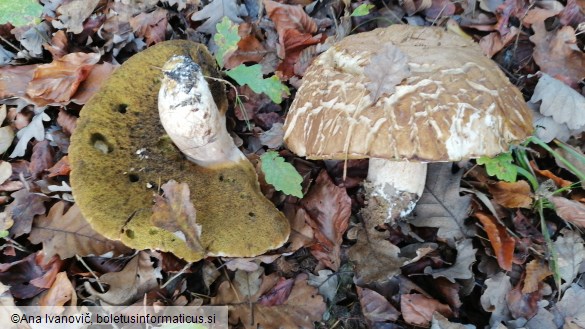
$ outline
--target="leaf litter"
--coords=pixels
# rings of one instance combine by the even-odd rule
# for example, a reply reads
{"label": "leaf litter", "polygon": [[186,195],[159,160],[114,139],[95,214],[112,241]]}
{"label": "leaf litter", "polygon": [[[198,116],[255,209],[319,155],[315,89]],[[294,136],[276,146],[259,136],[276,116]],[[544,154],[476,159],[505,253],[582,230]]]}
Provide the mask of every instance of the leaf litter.
{"label": "leaf litter", "polygon": [[[355,27],[357,32],[370,30],[397,19],[416,24],[461,25],[464,34],[476,40],[519,86],[543,117],[559,127],[552,137],[564,136],[575,152],[549,144],[577,167],[582,151],[583,55],[582,2],[479,1],[479,9],[475,3],[443,1],[408,1],[383,6],[369,1],[360,4],[324,3],[312,7],[307,1],[288,2],[262,1],[267,12],[259,12],[252,3],[231,0],[195,1],[73,1],[43,1],[43,16],[20,26],[1,25],[0,97],[3,104],[1,150],[8,156],[1,164],[3,182],[0,186],[1,226],[6,235],[0,263],[0,282],[11,298],[3,299],[7,305],[24,304],[32,300],[55,307],[88,299],[114,305],[128,305],[136,302],[228,305],[231,325],[246,328],[318,328],[413,327],[450,328],[583,328],[584,244],[582,231],[585,195],[575,170],[534,144],[528,145],[529,169],[543,188],[537,190],[516,167],[516,153],[460,164],[431,164],[424,194],[411,218],[393,227],[365,222],[359,210],[364,206],[362,183],[367,161],[339,163],[300,160],[282,146],[282,121],[302,74],[313,58]],[[84,105],[117,66],[134,53],[168,39],[192,39],[208,44],[242,96],[243,107],[231,106],[227,119],[250,158],[257,154],[280,155],[266,160],[279,163],[270,180],[274,188],[261,181],[272,201],[286,213],[293,229],[288,247],[251,259],[211,258],[189,265],[169,254],[127,250],[117,242],[105,240],[92,231],[75,204],[63,200],[69,191],[68,142]],[[196,245],[196,209],[184,200],[188,192],[177,183],[159,182],[164,193],[153,193],[154,221]],[[409,75],[400,54],[389,51],[372,58],[368,69],[374,101]],[[109,288],[107,292],[96,289],[94,279],[75,257],[80,256]],[[179,273],[180,285],[162,287],[159,280],[166,274]],[[363,16],[348,16],[357,7],[368,8]],[[288,177],[294,168],[304,174]],[[232,105],[238,95],[229,95]]]}

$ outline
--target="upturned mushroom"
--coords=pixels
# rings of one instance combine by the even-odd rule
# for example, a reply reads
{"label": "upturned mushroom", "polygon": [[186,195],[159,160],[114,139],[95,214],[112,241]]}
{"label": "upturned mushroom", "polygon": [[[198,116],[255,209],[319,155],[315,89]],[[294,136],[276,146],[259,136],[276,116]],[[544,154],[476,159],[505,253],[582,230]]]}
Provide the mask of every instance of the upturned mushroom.
{"label": "upturned mushroom", "polygon": [[388,27],[346,37],[318,57],[307,70],[286,118],[284,138],[287,147],[296,154],[311,159],[345,159],[370,158],[366,187],[369,202],[363,212],[379,223],[391,223],[399,217],[405,216],[413,210],[424,189],[427,162],[452,161],[495,155],[508,150],[509,144],[521,141],[532,133],[531,114],[519,90],[508,80],[495,63],[483,55],[479,46],[475,43],[437,27],[419,27],[407,25],[393,25]]}
{"label": "upturned mushroom", "polygon": [[[261,192],[254,167],[235,146],[225,127],[225,115],[227,104],[224,86],[215,80],[207,81],[204,76],[219,76],[214,60],[205,46],[188,41],[177,40],[160,43],[137,54],[126,61],[108,80],[83,109],[70,145],[71,183],[74,197],[82,212],[94,229],[110,239],[120,240],[130,247],[138,249],[154,249],[171,252],[189,261],[195,261],[207,256],[230,256],[237,257],[254,256],[279,247],[287,240],[290,230],[287,219]],[[184,239],[190,232],[173,232],[152,222],[153,198],[163,184],[171,180],[188,184],[191,201],[195,208],[197,225],[201,225],[200,243],[204,250],[192,249]],[[181,229],[188,230],[189,226],[182,222]]]}

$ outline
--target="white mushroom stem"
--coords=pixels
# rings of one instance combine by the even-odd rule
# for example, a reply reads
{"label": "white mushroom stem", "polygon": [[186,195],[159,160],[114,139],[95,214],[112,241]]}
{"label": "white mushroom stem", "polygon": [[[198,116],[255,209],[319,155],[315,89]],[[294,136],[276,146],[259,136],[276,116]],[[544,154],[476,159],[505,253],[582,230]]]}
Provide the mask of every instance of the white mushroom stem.
{"label": "white mushroom stem", "polygon": [[370,217],[375,216],[374,220],[377,224],[390,223],[400,217],[404,217],[414,210],[414,208],[424,189],[426,179],[427,167],[427,163],[400,161],[394,161],[376,158],[371,158],[369,162],[369,167],[366,186],[368,190],[366,211]]}
{"label": "white mushroom stem", "polygon": [[244,155],[236,146],[232,138],[227,131],[225,124],[225,115],[218,110],[208,85],[199,66],[189,58],[185,56],[174,56],[162,66],[164,75],[158,97],[158,106],[161,123],[169,136],[175,144],[185,155],[191,161],[201,166],[208,167],[216,167],[246,159]]}

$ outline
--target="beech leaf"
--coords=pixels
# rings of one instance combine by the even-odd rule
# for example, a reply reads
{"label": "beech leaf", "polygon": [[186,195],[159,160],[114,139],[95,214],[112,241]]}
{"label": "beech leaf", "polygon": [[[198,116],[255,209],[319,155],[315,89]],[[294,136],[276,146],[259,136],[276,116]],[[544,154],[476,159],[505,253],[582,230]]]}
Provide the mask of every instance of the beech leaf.
{"label": "beech leaf", "polygon": [[498,261],[499,266],[506,271],[511,271],[512,267],[513,257],[516,241],[513,237],[510,236],[503,225],[499,224],[497,220],[494,216],[477,211],[474,215],[480,220],[483,225]]}
{"label": "beech leaf", "polygon": [[237,82],[240,86],[247,85],[256,93],[263,93],[269,96],[272,101],[278,104],[282,102],[283,94],[290,95],[290,91],[279,79],[275,74],[269,78],[263,78],[262,70],[260,64],[256,64],[248,66],[242,64],[226,72],[226,74]]}
{"label": "beech leaf", "polygon": [[364,74],[369,80],[365,86],[370,93],[370,99],[373,104],[384,94],[391,95],[395,92],[395,87],[399,84],[406,78],[410,76],[410,70],[408,64],[408,56],[396,46],[392,44],[385,44],[378,53],[371,57],[370,63],[365,66],[364,70]]}
{"label": "beech leaf", "polygon": [[367,320],[372,324],[377,322],[396,321],[400,315],[400,312],[393,307],[385,297],[373,290],[365,288],[358,287],[356,287],[362,312]]}
{"label": "beech leaf", "polygon": [[286,194],[302,198],[303,194],[301,184],[303,180],[302,177],[290,163],[285,162],[285,160],[274,151],[269,151],[260,156],[261,164],[261,169],[265,176],[266,183],[273,185],[276,190],[281,191]]}

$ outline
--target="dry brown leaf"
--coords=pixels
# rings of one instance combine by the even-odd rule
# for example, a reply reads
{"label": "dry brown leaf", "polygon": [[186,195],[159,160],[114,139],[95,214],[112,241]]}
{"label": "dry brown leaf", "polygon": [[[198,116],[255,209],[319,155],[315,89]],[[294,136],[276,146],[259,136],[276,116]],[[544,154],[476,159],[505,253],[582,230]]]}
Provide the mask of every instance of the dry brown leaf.
{"label": "dry brown leaf", "polygon": [[432,319],[434,313],[437,312],[447,317],[451,317],[453,315],[449,306],[441,303],[434,299],[425,296],[421,294],[403,294],[400,299],[400,303],[402,315],[405,321],[410,324],[420,326],[428,326]]}
{"label": "dry brown leaf", "polygon": [[12,194],[11,197],[14,198],[13,202],[8,206],[6,211],[9,215],[9,218],[14,221],[14,225],[10,229],[11,236],[17,237],[30,232],[33,221],[35,215],[45,214],[46,209],[43,203],[49,199],[45,196],[44,196],[22,189]]}
{"label": "dry brown leaf", "polygon": [[554,183],[559,187],[567,187],[573,184],[571,181],[568,181],[561,178],[552,173],[551,171],[547,170],[541,170],[539,169],[534,161],[530,161],[530,165],[533,170],[538,174],[546,178],[553,180]]}
{"label": "dry brown leaf", "polygon": [[370,62],[364,67],[364,74],[368,80],[366,87],[370,94],[370,102],[375,103],[383,94],[390,95],[394,94],[395,87],[405,79],[410,76],[410,70],[408,64],[408,58],[406,54],[401,51],[398,47],[392,44],[387,44],[382,47],[379,52],[370,58]]}
{"label": "dry brown leaf", "polygon": [[53,26],[58,29],[67,29],[67,32],[78,34],[83,31],[83,23],[92,13],[100,1],[98,0],[73,0],[58,7],[57,12],[58,16],[56,20],[53,20]]}
{"label": "dry brown leaf", "polygon": [[89,74],[84,81],[80,84],[72,98],[71,101],[77,104],[84,104],[99,90],[101,86],[113,72],[118,66],[105,62],[107,63],[99,64],[95,65]]}
{"label": "dry brown leaf", "polygon": [[312,254],[321,262],[326,266],[336,271],[339,267],[340,263],[340,247],[343,239],[343,235],[347,229],[349,224],[349,218],[351,214],[351,200],[347,194],[346,189],[338,187],[334,184],[326,171],[322,170],[309,191],[301,201],[301,205],[306,211],[308,215],[308,223],[313,229],[316,242],[310,249]]}
{"label": "dry brown leaf", "polygon": [[112,305],[127,305],[138,299],[143,297],[146,293],[159,286],[157,280],[162,278],[160,267],[154,267],[154,264],[147,252],[141,251],[128,262],[122,271],[103,274],[100,278],[101,282],[110,286],[107,292],[99,292],[93,288],[89,282],[84,282],[84,287],[90,295],[90,299],[98,299],[107,304]]}
{"label": "dry brown leaf", "polygon": [[409,16],[411,16],[418,12],[426,9],[431,7],[432,3],[432,0],[405,0],[402,5],[404,9]]}
{"label": "dry brown leaf", "polygon": [[77,90],[81,82],[86,79],[93,67],[99,60],[101,56],[96,53],[78,53],[71,53],[53,61],[52,63],[38,66],[34,73],[33,78],[28,85],[26,89],[26,93],[37,105],[42,106],[55,103],[59,104],[68,103]]}
{"label": "dry brown leaf", "polygon": [[59,30],[54,33],[52,39],[51,37],[51,42],[43,45],[44,48],[51,53],[53,59],[61,58],[62,57],[69,53],[68,48],[69,40],[68,42],[67,36],[64,30]]}
{"label": "dry brown leaf", "polygon": [[9,263],[4,263],[0,264],[0,281],[5,284],[11,286],[10,290],[13,297],[21,299],[26,299],[34,297],[44,290],[51,287],[58,272],[59,273],[63,263],[57,256],[50,259],[44,264],[44,257],[38,252],[29,255],[22,259]]}
{"label": "dry brown leaf", "polygon": [[16,66],[10,65],[0,67],[0,99],[4,99],[13,97],[26,98],[25,90],[32,79],[34,73],[39,65],[37,63],[33,65]]}
{"label": "dry brown leaf", "polygon": [[541,298],[540,290],[530,293],[524,294],[520,288],[520,284],[508,292],[507,297],[507,301],[510,312],[513,318],[517,319],[523,317],[529,319],[533,317],[537,312],[538,310],[538,302]]}
{"label": "dry brown leaf", "polygon": [[290,282],[286,280],[281,280],[273,274],[268,276],[264,276],[256,294],[248,299],[236,293],[237,290],[226,281],[220,285],[217,296],[211,299],[211,305],[227,305],[229,309],[229,323],[235,325],[240,322],[247,329],[255,329],[259,326],[265,329],[309,329],[314,327],[313,322],[321,320],[326,307],[322,297],[318,294],[317,289],[307,284],[307,274],[300,274],[295,278],[287,298],[280,304],[269,306],[263,305],[257,302],[263,295],[272,296],[278,295],[277,283],[281,282],[280,286],[287,290]]}
{"label": "dry brown leaf", "polygon": [[64,132],[70,135],[73,133],[76,127],[77,123],[77,117],[70,114],[65,110],[60,110],[57,118],[57,122],[62,128]]}
{"label": "dry brown leaf", "polygon": [[196,21],[207,20],[195,30],[203,33],[214,34],[216,31],[216,24],[226,15],[233,23],[240,23],[243,21],[238,16],[239,11],[238,9],[238,5],[235,0],[213,0],[191,16],[191,20]]}
{"label": "dry brown leaf", "polygon": [[400,249],[387,240],[387,235],[374,229],[367,230],[360,228],[357,234],[357,243],[351,247],[348,253],[349,258],[354,264],[356,279],[360,284],[368,284],[378,282],[385,282],[389,280],[394,276],[400,273],[400,267],[405,263],[406,259],[399,257]]}
{"label": "dry brown leaf", "polygon": [[266,50],[263,44],[259,41],[254,33],[254,25],[247,23],[243,23],[238,25],[238,35],[240,36],[240,40],[237,45],[237,50],[228,54],[224,58],[224,66],[227,70],[246,62],[259,63],[263,58],[266,53]]}
{"label": "dry brown leaf", "polygon": [[572,87],[577,87],[578,83],[585,77],[585,54],[576,46],[576,38],[574,29],[570,26],[565,26],[557,30],[547,32],[544,21],[533,23],[534,35],[529,38],[535,45],[533,56],[540,69],[554,78],[562,81]]}
{"label": "dry brown leaf", "polygon": [[436,19],[440,17],[449,17],[454,15],[456,8],[454,2],[450,0],[431,0],[431,6],[423,11],[424,15],[429,19]]}
{"label": "dry brown leaf", "polygon": [[496,183],[488,185],[489,191],[492,195],[497,203],[507,208],[531,208],[533,201],[533,195],[530,186],[526,181],[521,180],[516,182],[506,182],[500,181]]}
{"label": "dry brown leaf", "polygon": [[147,45],[149,46],[165,40],[165,36],[167,27],[167,10],[162,8],[157,8],[155,11],[147,13],[143,12],[129,19],[129,23],[137,36],[144,37]]}
{"label": "dry brown leaf", "polygon": [[[43,311],[49,314],[62,313],[58,311],[64,309],[61,307],[68,303],[73,306],[77,305],[77,296],[74,288],[71,282],[68,278],[66,272],[61,272],[57,274],[54,282],[49,290],[43,292],[39,299],[39,306],[44,307]],[[57,311],[55,313],[47,309],[47,307],[52,310]]]}
{"label": "dry brown leaf", "polygon": [[[541,114],[551,117],[559,124],[566,124],[568,128],[575,130],[582,129],[585,125],[585,97],[561,81],[554,78],[547,74],[542,74],[536,86],[530,102],[534,103],[541,102],[539,110]],[[582,62],[585,64],[585,55]],[[585,77],[585,69],[583,73]]]}
{"label": "dry brown leaf", "polygon": [[45,140],[35,144],[33,148],[33,152],[30,159],[29,170],[33,178],[37,179],[41,178],[41,174],[42,174],[49,168],[53,166],[54,162],[54,151],[50,144],[49,140]]}
{"label": "dry brown leaf", "polygon": [[399,317],[401,313],[393,307],[385,297],[373,290],[356,286],[362,312],[371,327],[374,327],[375,322],[396,321]]}
{"label": "dry brown leaf", "polygon": [[516,241],[514,238],[509,235],[504,225],[499,224],[497,220],[494,216],[478,211],[473,215],[480,220],[487,234],[495,253],[500,267],[507,271],[511,271],[512,267],[513,257]]}
{"label": "dry brown leaf", "polygon": [[512,288],[509,276],[502,272],[499,272],[486,280],[485,285],[486,287],[480,298],[481,305],[484,310],[492,313],[490,320],[490,326],[510,319],[510,313],[507,302],[507,295]]}
{"label": "dry brown leaf", "polygon": [[487,56],[491,58],[497,53],[505,47],[512,41],[516,39],[519,29],[515,27],[510,28],[510,32],[503,36],[498,32],[493,32],[481,38],[479,44],[481,48],[483,53]]}
{"label": "dry brown leaf", "polygon": [[554,248],[557,254],[557,258],[558,272],[560,276],[564,281],[561,285],[561,290],[566,289],[573,282],[580,272],[582,267],[585,262],[585,242],[579,232],[565,228],[561,232],[562,235],[557,238],[554,242]]}
{"label": "dry brown leaf", "polygon": [[120,242],[107,239],[100,234],[94,231],[82,215],[76,204],[75,204],[65,211],[66,202],[60,201],[51,207],[47,215],[43,214],[35,218],[32,230],[29,239],[33,244],[43,243],[43,252],[47,259],[55,255],[59,255],[63,259],[71,258],[76,255],[85,256],[94,255],[98,256],[111,252],[115,255],[119,255],[131,251]]}
{"label": "dry brown leaf", "polygon": [[310,46],[322,43],[326,38],[324,34],[313,35],[309,33],[303,33],[293,29],[288,29],[284,34],[282,47],[284,50],[284,56],[283,60],[279,65],[276,70],[281,72],[282,77],[289,78],[295,75],[295,67],[301,55],[302,51]]}
{"label": "dry brown leaf", "polygon": [[548,198],[554,205],[557,215],[563,219],[577,226],[581,227],[585,227],[585,207],[582,203],[566,199],[567,198],[561,197],[552,196]]}
{"label": "dry brown leaf", "polygon": [[526,265],[526,275],[524,279],[524,285],[522,289],[522,293],[526,294],[534,292],[538,290],[544,279],[553,274],[549,269],[548,265],[536,259],[534,259],[527,264]]}
{"label": "dry brown leaf", "polygon": [[200,239],[201,231],[201,225],[197,224],[196,219],[196,211],[194,206],[191,201],[189,188],[186,183],[178,183],[172,179],[161,186],[165,196],[155,195],[155,203],[152,208],[151,220],[154,225],[175,234],[180,234],[191,249],[200,252],[204,252],[205,248],[201,245]]}

